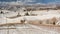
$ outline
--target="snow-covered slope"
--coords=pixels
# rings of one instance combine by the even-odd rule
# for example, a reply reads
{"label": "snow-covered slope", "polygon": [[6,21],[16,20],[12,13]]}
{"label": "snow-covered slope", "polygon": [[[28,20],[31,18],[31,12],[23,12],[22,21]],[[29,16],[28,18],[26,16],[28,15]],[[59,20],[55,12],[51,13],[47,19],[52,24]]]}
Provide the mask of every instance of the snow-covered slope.
{"label": "snow-covered slope", "polygon": [[[40,16],[19,16],[18,18],[17,15],[18,15],[18,12],[9,12],[10,13],[0,14],[0,24],[2,23],[3,24],[5,23],[6,24],[6,23],[21,23],[21,20],[26,20],[27,21],[41,20],[44,21],[45,20],[54,18],[54,17],[57,18],[58,21],[60,21],[59,17],[60,18],[60,13],[57,10],[55,11],[55,10],[50,10],[45,12],[39,12],[38,10],[36,13]],[[23,12],[23,15],[24,15],[25,12]],[[10,18],[10,17],[13,17],[13,18]],[[37,13],[40,13],[40,14]],[[7,17],[9,17],[7,18]],[[20,13],[21,14],[21,13]],[[41,15],[42,14],[42,15]]]}
{"label": "snow-covered slope", "polygon": [[7,17],[13,17],[18,15],[18,12],[8,12],[10,13],[5,13],[4,16]]}

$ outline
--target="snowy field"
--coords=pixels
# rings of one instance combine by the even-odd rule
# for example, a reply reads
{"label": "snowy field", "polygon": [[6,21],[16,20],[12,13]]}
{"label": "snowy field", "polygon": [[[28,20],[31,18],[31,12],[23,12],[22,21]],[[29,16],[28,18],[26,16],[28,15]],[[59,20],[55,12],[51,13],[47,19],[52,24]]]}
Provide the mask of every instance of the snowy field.
{"label": "snowy field", "polygon": [[[5,14],[0,14],[0,24],[4,24],[13,23],[21,23],[21,20],[25,20],[24,24],[26,21],[27,23],[22,25],[23,24],[9,26],[3,26],[1,27],[0,25],[0,34],[60,34],[59,30],[60,30],[59,28],[60,28],[60,27],[56,27],[57,28],[54,27],[56,29],[53,29],[53,26],[50,30],[49,28],[51,27],[47,28],[49,27],[40,26],[40,27],[34,25],[28,24],[27,24],[29,20],[30,21],[41,21],[46,22],[46,20],[48,20],[52,21],[49,19],[56,18],[57,20],[56,24],[59,25],[60,25],[60,11],[58,10],[51,10],[47,11],[36,11],[30,12],[32,11],[28,12],[30,16],[24,16],[26,12],[13,12],[8,11],[10,12],[7,11],[3,13]],[[19,13],[19,15],[22,15],[20,16],[18,16],[18,15],[18,13]],[[35,15],[37,16],[33,16],[33,14]],[[45,29],[44,30],[44,28],[45,28]]]}
{"label": "snowy field", "polygon": [[[49,27],[45,27],[41,26],[39,27],[29,24],[22,24],[24,25],[19,25],[9,26],[10,27],[8,28],[8,27],[7,26],[1,27],[0,28],[0,34],[60,34],[59,32],[54,30],[53,27],[50,31],[48,28]],[[4,27],[8,29],[1,29],[3,28],[4,28]],[[13,28],[16,28],[14,29],[10,29],[9,28]],[[44,28],[45,28],[45,29],[44,30]]]}
{"label": "snowy field", "polygon": [[[28,12],[30,14],[30,16],[24,16],[24,15],[26,12],[11,12],[10,11],[8,12],[7,10],[6,13],[3,14],[0,14],[0,24],[5,24],[5,23],[17,23],[18,22],[18,23],[21,23],[21,20],[26,20],[26,21],[29,21],[30,20],[30,21],[33,21],[33,20],[42,20],[43,21],[43,20],[51,19],[55,17],[59,21],[56,23],[59,24],[60,21],[60,11],[59,10],[49,10],[49,11],[47,11],[46,10],[45,11],[43,10],[43,11],[32,11],[32,12],[30,11],[30,12]],[[19,17],[17,16],[18,14],[19,13],[19,15],[23,15]],[[36,16],[31,16],[32,14],[35,14]],[[13,17],[13,18],[10,18],[10,17]],[[36,15],[37,14],[37,15]]]}

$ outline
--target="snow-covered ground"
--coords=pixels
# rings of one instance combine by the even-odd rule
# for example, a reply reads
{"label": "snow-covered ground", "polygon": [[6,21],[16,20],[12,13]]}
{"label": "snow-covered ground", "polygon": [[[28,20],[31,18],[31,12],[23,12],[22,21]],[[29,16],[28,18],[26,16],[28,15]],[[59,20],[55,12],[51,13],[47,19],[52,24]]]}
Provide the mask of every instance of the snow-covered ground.
{"label": "snow-covered ground", "polygon": [[18,12],[8,12],[10,13],[5,13],[4,16],[7,17],[14,17],[18,15]]}
{"label": "snow-covered ground", "polygon": [[[30,21],[37,20],[41,20],[50,19],[54,17],[57,18],[58,21],[60,21],[59,17],[60,19],[60,14],[58,10],[49,10],[47,11],[34,11],[29,13],[33,14],[31,13],[35,14],[39,14],[36,16],[23,16],[17,17],[18,14],[18,12],[11,12],[9,11],[8,13],[0,14],[0,24],[3,23],[16,23],[21,21],[22,20],[28,20],[26,21],[32,20]],[[19,15],[23,15],[27,12],[20,12]],[[14,18],[12,18],[9,17],[13,17]],[[15,17],[16,17],[15,19],[14,17]],[[7,19],[7,17],[8,17],[8,18]],[[58,23],[58,22],[57,21],[57,23]]]}
{"label": "snow-covered ground", "polygon": [[33,14],[38,15],[40,16],[41,15],[53,14],[60,14],[60,11],[58,10],[50,10],[46,11],[47,10],[43,11],[33,11],[32,10],[31,15]]}
{"label": "snow-covered ground", "polygon": [[[47,26],[47,28],[46,28],[42,26],[38,27],[34,25],[28,24],[25,24],[21,25],[9,26],[9,28],[16,28],[14,29],[1,29],[4,27],[0,27],[1,31],[0,29],[0,34],[60,34],[59,32],[54,30],[53,27],[50,31]],[[7,27],[6,25],[5,27]],[[44,30],[44,28],[45,28],[45,29]]]}
{"label": "snow-covered ground", "polygon": [[0,12],[3,11],[1,12],[6,13],[7,13],[12,11],[6,10],[0,10]]}
{"label": "snow-covered ground", "polygon": [[20,17],[12,19],[6,18],[1,18],[0,21],[0,26],[2,24],[13,23],[21,23],[21,20],[23,20],[23,17]]}
{"label": "snow-covered ground", "polygon": [[[39,20],[45,21],[43,20],[54,18],[54,17],[57,18],[58,21],[57,24],[60,24],[60,15],[59,10],[57,13],[57,10],[50,10],[45,12],[43,11],[44,12],[40,11],[42,12],[37,11],[36,13],[36,11],[32,12],[29,13],[32,14],[37,14],[37,16],[19,16],[18,18],[17,14],[18,16],[18,12],[10,12],[2,14],[0,14],[0,24],[15,23],[21,23],[21,20],[32,21],[36,20],[34,21]],[[55,27],[51,29],[49,29],[50,27],[49,28],[47,27],[40,26],[40,27],[33,25],[29,24],[25,23],[27,24],[22,24],[24,25],[20,24],[16,25],[16,24],[13,26],[11,26],[7,27],[9,26],[4,26],[0,27],[0,34],[60,34],[58,30],[59,29],[60,31],[60,27],[59,27],[55,29],[54,30]],[[20,12],[19,15],[23,15],[27,12]],[[14,18],[11,18],[12,17]],[[12,29],[9,29],[10,28]],[[15,29],[14,30],[14,28],[15,28]],[[45,28],[45,29],[44,30],[44,28]]]}

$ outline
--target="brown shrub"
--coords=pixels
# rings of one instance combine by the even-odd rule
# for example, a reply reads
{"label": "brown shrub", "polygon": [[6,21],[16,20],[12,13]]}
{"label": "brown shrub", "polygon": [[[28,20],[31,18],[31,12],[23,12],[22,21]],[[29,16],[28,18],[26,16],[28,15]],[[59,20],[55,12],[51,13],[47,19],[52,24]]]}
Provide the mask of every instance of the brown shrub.
{"label": "brown shrub", "polygon": [[57,21],[57,19],[58,18],[54,17],[48,21],[50,22],[48,23],[55,25]]}

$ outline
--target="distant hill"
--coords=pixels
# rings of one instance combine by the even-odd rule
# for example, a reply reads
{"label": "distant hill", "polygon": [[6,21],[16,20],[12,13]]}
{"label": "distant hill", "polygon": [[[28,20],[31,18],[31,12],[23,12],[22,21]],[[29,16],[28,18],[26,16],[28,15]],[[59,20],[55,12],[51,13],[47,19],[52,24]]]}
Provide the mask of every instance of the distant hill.
{"label": "distant hill", "polygon": [[11,2],[16,1],[18,0],[0,0],[0,2]]}
{"label": "distant hill", "polygon": [[[54,0],[54,1],[53,0],[28,0],[28,1],[27,0],[18,0],[18,1],[17,0],[0,0],[0,10],[2,8],[3,9],[13,10],[14,9],[14,10],[17,10],[15,9],[15,6],[17,9],[18,7],[31,7],[31,8],[34,7],[34,8],[59,8],[60,9],[60,0]],[[58,3],[57,1],[59,1]],[[57,2],[57,3],[56,2]],[[47,3],[47,4],[46,3]],[[13,8],[13,9],[12,8]]]}
{"label": "distant hill", "polygon": [[[42,3],[46,3],[44,4],[55,2],[60,2],[60,0],[18,0],[19,1],[23,3],[26,2],[24,3],[31,4]],[[16,2],[17,0],[0,0],[0,2]]]}

